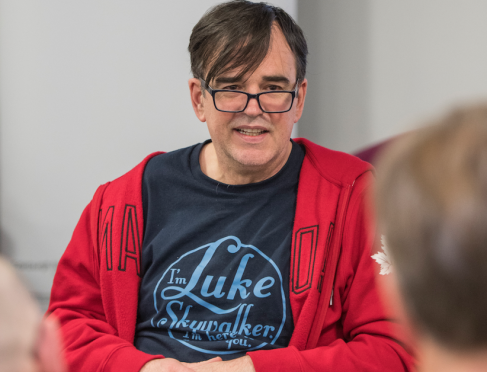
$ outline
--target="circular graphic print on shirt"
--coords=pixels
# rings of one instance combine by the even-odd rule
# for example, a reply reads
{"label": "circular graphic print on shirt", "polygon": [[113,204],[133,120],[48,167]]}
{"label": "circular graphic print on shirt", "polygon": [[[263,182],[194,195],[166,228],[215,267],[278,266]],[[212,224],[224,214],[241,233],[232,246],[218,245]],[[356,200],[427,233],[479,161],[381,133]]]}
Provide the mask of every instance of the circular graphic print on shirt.
{"label": "circular graphic print on shirt", "polygon": [[259,349],[269,344],[275,344],[283,328],[286,318],[286,303],[281,274],[277,266],[269,257],[256,247],[243,244],[236,236],[229,236],[197,248],[182,255],[166,269],[154,289],[153,296],[156,314],[151,320],[152,326],[166,332],[173,339],[190,348],[204,353],[222,355]]}

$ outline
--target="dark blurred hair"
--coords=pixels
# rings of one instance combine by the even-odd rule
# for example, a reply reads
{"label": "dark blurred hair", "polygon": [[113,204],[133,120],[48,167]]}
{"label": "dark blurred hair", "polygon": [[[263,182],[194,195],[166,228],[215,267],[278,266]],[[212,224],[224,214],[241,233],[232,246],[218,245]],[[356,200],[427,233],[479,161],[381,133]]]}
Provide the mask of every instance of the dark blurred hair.
{"label": "dark blurred hair", "polygon": [[445,346],[459,350],[487,347],[487,104],[457,110],[430,127],[413,132],[385,153],[378,167],[376,198],[380,224],[385,234],[388,248],[391,252],[400,287],[413,322],[423,331]]}
{"label": "dark blurred hair", "polygon": [[203,79],[209,84],[214,78],[231,70],[242,68],[237,78],[242,78],[245,74],[253,72],[261,64],[267,53],[270,43],[271,32],[274,22],[280,27],[296,59],[297,80],[301,82],[305,78],[308,49],[302,30],[286,12],[280,8],[264,3],[255,3],[243,0],[235,0],[218,5],[210,9],[193,28],[188,48],[191,58],[191,68],[194,77]]}

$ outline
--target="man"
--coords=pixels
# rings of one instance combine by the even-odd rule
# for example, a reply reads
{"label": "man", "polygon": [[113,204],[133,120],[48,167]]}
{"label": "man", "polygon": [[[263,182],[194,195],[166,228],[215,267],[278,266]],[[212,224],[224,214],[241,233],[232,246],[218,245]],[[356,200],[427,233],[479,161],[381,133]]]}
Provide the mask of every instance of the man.
{"label": "man", "polygon": [[61,353],[61,347],[58,334],[58,324],[54,318],[42,320],[37,305],[19,279],[11,265],[0,256],[0,372],[61,372],[65,371]]}
{"label": "man", "polygon": [[380,224],[385,234],[388,248],[392,255],[398,286],[389,290],[392,297],[398,288],[417,336],[421,371],[487,371],[487,324],[485,317],[487,310],[487,228],[487,104],[454,111],[434,125],[407,135],[385,154],[378,168],[377,193],[377,204]]}
{"label": "man", "polygon": [[290,141],[291,130],[302,114],[308,84],[305,77],[307,46],[301,30],[282,9],[248,1],[234,1],[214,7],[194,27],[189,47],[194,78],[189,80],[190,97],[196,116],[209,127],[210,141],[166,154],[153,154],[125,176],[100,187],[84,212],[58,268],[53,287],[50,310],[61,318],[67,345],[67,357],[73,371],[82,370],[118,371],[209,370],[232,371],[295,370],[376,370],[405,371],[410,358],[397,342],[378,300],[370,251],[374,237],[370,234],[362,200],[371,178],[370,165],[350,156],[324,149],[306,140]]}

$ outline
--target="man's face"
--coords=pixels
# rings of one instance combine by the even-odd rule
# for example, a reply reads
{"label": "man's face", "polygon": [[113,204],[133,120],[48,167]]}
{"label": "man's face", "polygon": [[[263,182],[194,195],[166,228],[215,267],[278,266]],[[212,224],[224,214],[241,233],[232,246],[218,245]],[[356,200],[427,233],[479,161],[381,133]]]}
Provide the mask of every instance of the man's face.
{"label": "man's face", "polygon": [[[279,169],[286,161],[289,155],[291,147],[289,141],[294,123],[298,121],[302,112],[307,85],[306,79],[299,84],[299,91],[290,111],[283,113],[264,113],[260,108],[256,99],[251,99],[245,111],[238,113],[227,113],[216,110],[211,96],[208,92],[198,97],[201,101],[195,104],[193,89],[198,90],[199,83],[195,78],[194,86],[191,85],[194,110],[201,121],[206,121],[219,163],[230,169],[252,170],[273,167]],[[240,80],[235,79],[239,71],[232,71],[218,77],[208,84],[214,89],[227,89],[244,91],[250,93],[256,93],[273,90],[294,90],[296,83],[296,65],[295,58],[284,36],[278,27],[273,27],[269,51],[260,66],[249,76],[245,76]]]}

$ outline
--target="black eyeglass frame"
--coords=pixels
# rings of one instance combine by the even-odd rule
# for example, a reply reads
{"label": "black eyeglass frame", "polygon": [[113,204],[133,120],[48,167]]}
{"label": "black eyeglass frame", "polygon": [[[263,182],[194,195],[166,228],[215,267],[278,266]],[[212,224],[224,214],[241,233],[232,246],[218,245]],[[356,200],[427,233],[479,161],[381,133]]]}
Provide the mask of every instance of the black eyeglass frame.
{"label": "black eyeglass frame", "polygon": [[[209,86],[204,80],[200,78],[201,83],[205,90],[207,90],[212,96],[215,109],[221,112],[234,113],[239,113],[244,111],[247,107],[250,100],[251,99],[255,98],[261,110],[265,113],[284,113],[290,111],[293,105],[296,96],[298,92],[299,81],[296,81],[296,85],[294,91],[268,91],[262,92],[255,94],[248,93],[243,91],[233,90],[225,90],[227,89],[220,90],[214,89]],[[241,93],[247,95],[247,101],[243,109],[238,111],[228,111],[219,109],[216,104],[215,99],[215,95],[219,92],[230,92]],[[293,96],[291,102],[289,109],[282,111],[267,111],[262,108],[259,97],[264,94],[277,93],[289,93]]]}

